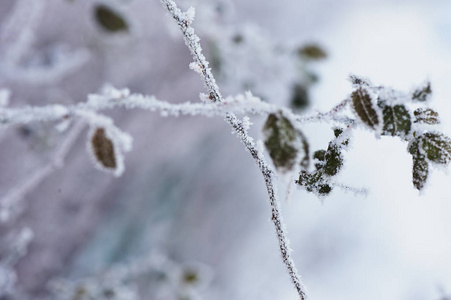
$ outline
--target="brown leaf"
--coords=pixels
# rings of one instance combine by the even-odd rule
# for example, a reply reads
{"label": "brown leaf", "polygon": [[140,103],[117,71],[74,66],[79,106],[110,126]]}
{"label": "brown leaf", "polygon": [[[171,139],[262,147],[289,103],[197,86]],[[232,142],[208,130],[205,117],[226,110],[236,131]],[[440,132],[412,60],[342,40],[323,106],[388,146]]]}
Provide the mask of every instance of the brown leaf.
{"label": "brown leaf", "polygon": [[106,135],[104,128],[97,128],[91,139],[91,143],[96,160],[103,166],[110,169],[116,169],[117,165],[116,160],[114,147],[113,143]]}

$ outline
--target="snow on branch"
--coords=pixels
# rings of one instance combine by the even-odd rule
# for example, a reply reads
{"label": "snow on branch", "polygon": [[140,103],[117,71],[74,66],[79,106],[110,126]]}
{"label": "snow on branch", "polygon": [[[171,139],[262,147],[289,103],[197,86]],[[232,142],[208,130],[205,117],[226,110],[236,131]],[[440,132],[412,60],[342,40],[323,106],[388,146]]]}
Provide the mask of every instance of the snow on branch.
{"label": "snow on branch", "polygon": [[[272,211],[272,219],[276,232],[283,261],[287,268],[288,272],[301,300],[306,299],[306,290],[300,279],[298,272],[291,257],[291,250],[288,245],[289,243],[285,233],[282,217],[280,211],[280,206],[274,183],[274,173],[270,167],[263,158],[263,153],[255,145],[252,138],[247,133],[248,122],[241,121],[232,113],[226,113],[225,120],[229,123],[252,156],[259,167],[261,171],[265,181]],[[213,102],[222,102],[223,100],[211,71],[208,67],[208,63],[203,55],[198,36],[194,34],[194,30],[190,25],[193,20],[186,17],[186,13],[182,13],[173,0],[161,0],[169,12],[177,22],[184,36],[186,44],[191,52],[195,60],[199,64],[202,71],[202,76],[209,92],[210,92],[210,97]]]}

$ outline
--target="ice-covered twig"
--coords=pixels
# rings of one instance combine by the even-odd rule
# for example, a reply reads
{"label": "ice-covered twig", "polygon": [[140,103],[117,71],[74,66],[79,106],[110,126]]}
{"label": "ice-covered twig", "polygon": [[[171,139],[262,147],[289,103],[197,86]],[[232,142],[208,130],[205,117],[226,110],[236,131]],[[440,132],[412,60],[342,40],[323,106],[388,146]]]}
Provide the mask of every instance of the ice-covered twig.
{"label": "ice-covered twig", "polygon": [[226,117],[227,122],[231,124],[232,127],[242,142],[255,160],[264,178],[270,202],[271,210],[271,219],[275,227],[276,233],[279,243],[279,247],[283,261],[286,266],[292,281],[299,295],[302,300],[306,299],[306,289],[300,279],[300,277],[291,256],[291,250],[289,246],[289,242],[286,236],[286,231],[282,215],[281,216],[280,202],[277,195],[277,190],[275,184],[275,173],[269,166],[264,158],[262,151],[258,150],[252,138],[247,133],[243,127],[243,124],[232,114],[228,114]]}
{"label": "ice-covered twig", "polygon": [[[252,138],[248,134],[243,123],[232,113],[227,113],[225,119],[231,126],[254,159],[262,173],[265,181],[270,202],[272,214],[272,221],[274,225],[279,242],[279,246],[283,261],[286,266],[293,283],[299,295],[302,300],[306,299],[306,290],[301,281],[291,256],[291,250],[288,245],[288,240],[286,236],[282,218],[280,211],[280,204],[276,193],[274,172],[269,166],[264,159],[263,154],[255,145]],[[162,2],[177,22],[184,36],[185,42],[192,54],[195,61],[200,64],[204,81],[207,87],[213,102],[222,102],[223,100],[218,87],[212,74],[208,67],[208,63],[202,54],[198,36],[194,34],[194,30],[190,25],[193,20],[186,17],[187,14],[182,12],[172,0],[162,0]]]}
{"label": "ice-covered twig", "polygon": [[[92,113],[114,108],[141,109],[151,111],[158,111],[164,116],[173,116],[188,115],[192,116],[199,115],[211,117],[214,116],[222,116],[229,112],[237,114],[244,114],[248,113],[257,114],[269,114],[282,110],[285,116],[289,117],[293,120],[299,120],[304,121],[301,116],[293,113],[290,109],[267,103],[247,92],[243,95],[231,96],[226,98],[219,102],[201,103],[194,103],[188,102],[177,104],[173,104],[165,101],[159,100],[152,95],[133,94],[127,89],[123,89],[119,90],[112,87],[108,87],[100,94],[90,94],[86,102],[66,106],[58,104],[43,106],[32,106],[17,108],[0,107],[0,123],[5,125],[24,124],[32,122],[46,122],[57,121],[72,117],[80,117],[85,115],[89,112]],[[322,115],[329,116],[327,113]]]}
{"label": "ice-covered twig", "polygon": [[312,116],[300,116],[296,117],[297,122],[305,123],[319,121],[328,120],[328,119],[349,125],[354,123],[354,120],[346,117],[337,116],[336,114],[341,111],[344,110],[351,100],[350,98],[347,98],[335,106],[330,110],[328,112],[324,113],[319,112]]}
{"label": "ice-covered twig", "polygon": [[368,195],[368,189],[366,188],[358,188],[352,187],[339,183],[331,181],[331,183],[332,185],[341,189],[346,192],[350,192],[354,194],[355,195],[359,195],[365,197],[369,196]]}
{"label": "ice-covered twig", "polygon": [[217,102],[222,100],[222,97],[213,75],[209,66],[209,64],[202,52],[202,49],[199,42],[200,38],[194,33],[194,29],[190,25],[194,18],[194,8],[190,8],[186,13],[182,12],[172,0],[162,0],[162,2],[172,16],[177,22],[184,36],[185,42],[191,53],[195,61],[199,66],[202,72],[201,77],[202,75],[207,88],[210,93],[210,97],[213,102]]}

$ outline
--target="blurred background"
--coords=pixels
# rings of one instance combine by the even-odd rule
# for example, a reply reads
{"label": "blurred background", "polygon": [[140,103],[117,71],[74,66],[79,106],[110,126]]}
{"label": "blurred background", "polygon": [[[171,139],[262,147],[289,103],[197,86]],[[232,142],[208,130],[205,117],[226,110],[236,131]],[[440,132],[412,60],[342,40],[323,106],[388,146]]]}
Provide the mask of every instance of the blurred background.
{"label": "blurred background", "polygon": [[[14,216],[0,224],[0,298],[10,299],[298,299],[280,258],[263,179],[252,159],[221,118],[190,117],[168,118],[144,111],[119,109],[106,112],[115,119],[115,124],[134,138],[132,151],[125,155],[125,172],[119,179],[95,169],[86,150],[87,128],[76,134],[68,149],[63,169],[51,167],[67,137],[77,128],[73,124],[63,133],[52,123],[35,123],[0,128],[0,202],[13,204]],[[442,0],[414,1],[305,0],[293,1],[179,0],[181,8],[196,7],[194,27],[224,95],[234,95],[249,90],[266,101],[293,108],[299,115],[328,110],[349,96],[352,87],[346,79],[351,73],[368,77],[374,83],[408,91],[430,79],[433,91],[432,104],[440,113],[443,133],[451,135],[451,86],[448,82],[451,75],[451,2]],[[434,170],[420,195],[411,184],[411,158],[401,140],[387,137],[376,139],[370,131],[357,130],[338,181],[351,186],[369,188],[368,197],[337,190],[321,200],[301,189],[295,189],[290,200],[282,203],[295,262],[313,300],[352,299],[444,300],[451,292],[451,199],[449,170]],[[130,0],[93,1],[89,0],[1,0],[0,5],[0,89],[10,91],[10,107],[84,102],[88,94],[99,92],[106,83],[174,103],[199,100],[199,92],[206,92],[198,75],[187,67],[192,60],[176,24],[158,1]],[[333,135],[330,123],[305,124],[305,133],[313,149],[325,148]],[[264,116],[251,116],[251,135],[260,139]],[[283,200],[289,181],[281,177],[278,190]]]}

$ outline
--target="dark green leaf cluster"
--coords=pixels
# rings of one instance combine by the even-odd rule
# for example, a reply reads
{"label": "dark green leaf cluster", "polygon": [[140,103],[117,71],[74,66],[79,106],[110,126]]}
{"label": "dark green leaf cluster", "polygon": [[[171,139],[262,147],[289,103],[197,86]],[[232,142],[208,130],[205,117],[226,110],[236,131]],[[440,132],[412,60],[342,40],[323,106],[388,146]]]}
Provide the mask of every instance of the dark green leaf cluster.
{"label": "dark green leaf cluster", "polygon": [[[425,128],[417,127],[422,124],[435,125],[440,123],[439,116],[437,112],[430,108],[417,108],[412,114],[407,107],[407,103],[402,103],[391,94],[398,95],[391,90],[385,89],[385,93],[379,93],[375,106],[370,92],[384,91],[382,87],[375,88],[368,83],[356,77],[350,79],[357,88],[351,95],[352,105],[357,116],[362,122],[382,135],[391,136],[398,136],[409,142],[408,150],[412,157],[413,161],[412,180],[415,187],[419,190],[423,189],[429,173],[429,163],[441,164],[446,165],[451,159],[451,139],[443,134],[436,132],[426,132]],[[402,98],[410,99],[412,104],[428,101],[432,93],[431,85],[428,81],[426,84],[415,90],[412,94]],[[380,122],[380,115],[382,118],[379,131],[377,126]]]}
{"label": "dark green leaf cluster", "polygon": [[327,150],[319,150],[313,153],[313,157],[315,161],[315,166],[316,170],[312,172],[302,171],[297,182],[301,186],[305,187],[307,191],[315,193],[319,195],[324,195],[328,194],[332,191],[332,187],[329,182],[330,177],[335,176],[339,172],[343,165],[342,150],[348,145],[349,141],[346,139],[342,140],[343,129],[335,129],[334,132],[336,139],[330,142]]}
{"label": "dark green leaf cluster", "polygon": [[276,168],[280,171],[291,171],[297,163],[303,168],[307,168],[309,163],[309,146],[302,132],[293,125],[290,120],[280,111],[279,112],[270,114],[267,119],[263,127],[264,143],[267,150]]}

